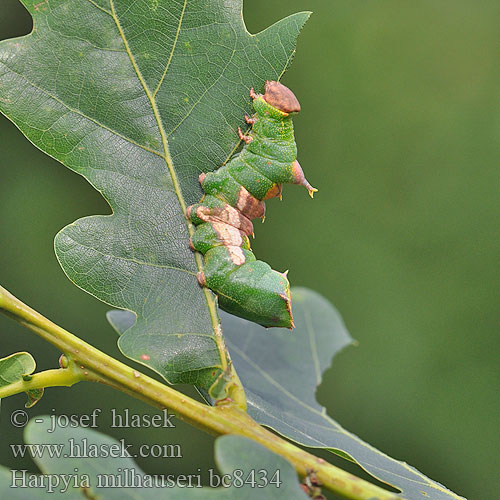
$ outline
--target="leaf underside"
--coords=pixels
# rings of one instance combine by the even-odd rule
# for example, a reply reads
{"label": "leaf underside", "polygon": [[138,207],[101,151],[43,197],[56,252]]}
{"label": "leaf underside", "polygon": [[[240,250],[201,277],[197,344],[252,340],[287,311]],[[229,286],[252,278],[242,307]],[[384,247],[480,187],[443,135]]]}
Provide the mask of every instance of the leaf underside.
{"label": "leaf underside", "polygon": [[326,409],[316,401],[315,392],[324,371],[330,367],[333,357],[352,341],[339,314],[330,303],[318,294],[305,288],[293,288],[292,295],[296,328],[291,336],[286,329],[274,329],[268,332],[260,326],[222,312],[221,317],[226,339],[230,353],[245,390],[249,413],[256,421],[273,429],[296,442],[310,447],[325,448],[356,463],[374,477],[402,491],[401,498],[412,500],[446,500],[462,498],[407,464],[391,458],[344,429],[326,413]]}
{"label": "leaf underside", "polygon": [[[344,429],[326,413],[326,409],[316,401],[315,394],[325,370],[330,367],[333,357],[353,342],[339,314],[333,306],[319,294],[308,289],[296,287],[292,289],[294,321],[296,326],[292,333],[286,329],[268,329],[220,311],[226,341],[237,372],[245,389],[249,414],[259,423],[298,443],[309,447],[326,449],[359,465],[375,478],[402,491],[401,498],[408,500],[456,500],[462,498],[407,464],[391,458]],[[119,333],[130,327],[136,321],[132,314],[123,311],[109,311],[108,320]]]}
{"label": "leaf underside", "polygon": [[32,34],[0,43],[0,109],[35,146],[86,178],[108,201],[113,215],[87,216],[64,228],[55,239],[56,254],[66,274],[77,286],[114,307],[131,311],[137,316],[136,324],[120,337],[119,346],[127,356],[154,369],[171,383],[192,383],[209,390],[225,365],[225,351],[216,331],[218,322],[213,294],[200,288],[195,277],[200,265],[188,246],[189,233],[184,213],[186,206],[198,201],[202,193],[198,181],[199,174],[220,167],[238,146],[237,128],[250,110],[249,87],[261,88],[266,79],[278,79],[291,61],[297,36],[309,13],[291,15],[255,36],[247,32],[242,17],[242,0],[48,0],[37,2],[21,0],[35,20]]}

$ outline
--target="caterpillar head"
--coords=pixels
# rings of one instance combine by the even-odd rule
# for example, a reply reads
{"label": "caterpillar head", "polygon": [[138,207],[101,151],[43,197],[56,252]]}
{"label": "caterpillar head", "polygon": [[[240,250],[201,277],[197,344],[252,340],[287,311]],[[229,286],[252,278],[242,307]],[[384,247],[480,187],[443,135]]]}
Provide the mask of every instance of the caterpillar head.
{"label": "caterpillar head", "polygon": [[267,103],[285,113],[298,113],[301,109],[299,101],[291,90],[279,82],[275,81],[266,81],[264,98]]}

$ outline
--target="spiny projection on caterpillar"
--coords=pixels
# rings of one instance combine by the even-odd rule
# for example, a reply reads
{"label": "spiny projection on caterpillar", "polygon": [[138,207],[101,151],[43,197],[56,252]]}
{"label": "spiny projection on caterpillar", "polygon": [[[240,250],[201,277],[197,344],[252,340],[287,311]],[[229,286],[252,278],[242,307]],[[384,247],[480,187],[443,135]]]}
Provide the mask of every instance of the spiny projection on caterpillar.
{"label": "spiny projection on caterpillar", "polygon": [[291,305],[290,285],[286,274],[273,270],[267,263],[257,260],[251,250],[249,236],[254,234],[252,220],[258,218],[265,219],[265,200],[282,195],[282,184],[298,184],[306,187],[311,197],[317,190],[308,183],[297,159],[297,149],[294,136],[292,117],[300,111],[300,104],[292,91],[279,82],[267,80],[264,94],[257,94],[252,87],[250,92],[255,112],[251,117],[245,116],[245,121],[253,127],[247,136],[238,128],[239,137],[245,144],[242,150],[227,163],[216,171],[200,175],[199,180],[205,194],[199,203],[188,207],[187,216],[197,228],[190,241],[191,249],[204,255],[204,272],[198,274],[199,285],[209,287],[218,297],[219,306],[225,311],[267,327],[294,327]]}

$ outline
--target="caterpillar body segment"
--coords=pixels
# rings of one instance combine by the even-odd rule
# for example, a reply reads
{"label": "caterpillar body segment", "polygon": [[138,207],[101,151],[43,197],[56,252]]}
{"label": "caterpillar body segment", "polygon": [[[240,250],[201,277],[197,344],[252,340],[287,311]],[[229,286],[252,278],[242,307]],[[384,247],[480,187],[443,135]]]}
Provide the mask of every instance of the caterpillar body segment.
{"label": "caterpillar body segment", "polygon": [[272,269],[267,263],[257,260],[251,250],[249,236],[253,235],[252,219],[265,218],[265,205],[264,200],[281,196],[282,184],[299,184],[305,186],[311,196],[316,190],[307,181],[297,160],[297,151],[293,130],[292,115],[300,111],[300,105],[294,94],[279,82],[267,81],[264,95],[250,91],[255,114],[244,119],[253,127],[246,136],[239,130],[239,136],[245,143],[243,149],[226,164],[215,171],[200,175],[199,181],[205,193],[200,202],[187,208],[187,217],[197,226],[191,241],[191,248],[203,254],[205,263],[204,270],[198,277],[201,285],[206,286],[217,294],[220,307],[230,313],[268,327],[282,327],[293,328],[289,282],[285,274]]}

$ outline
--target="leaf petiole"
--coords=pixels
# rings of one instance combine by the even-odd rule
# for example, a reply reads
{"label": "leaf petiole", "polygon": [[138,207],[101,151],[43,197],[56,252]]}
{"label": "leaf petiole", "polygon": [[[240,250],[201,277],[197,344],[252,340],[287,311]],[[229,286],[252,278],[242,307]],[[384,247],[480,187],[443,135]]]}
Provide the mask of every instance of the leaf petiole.
{"label": "leaf petiole", "polygon": [[83,371],[76,367],[73,368],[71,364],[68,368],[53,369],[33,374],[26,378],[0,388],[0,399],[10,396],[36,389],[42,389],[50,387],[70,387],[85,378]]}

